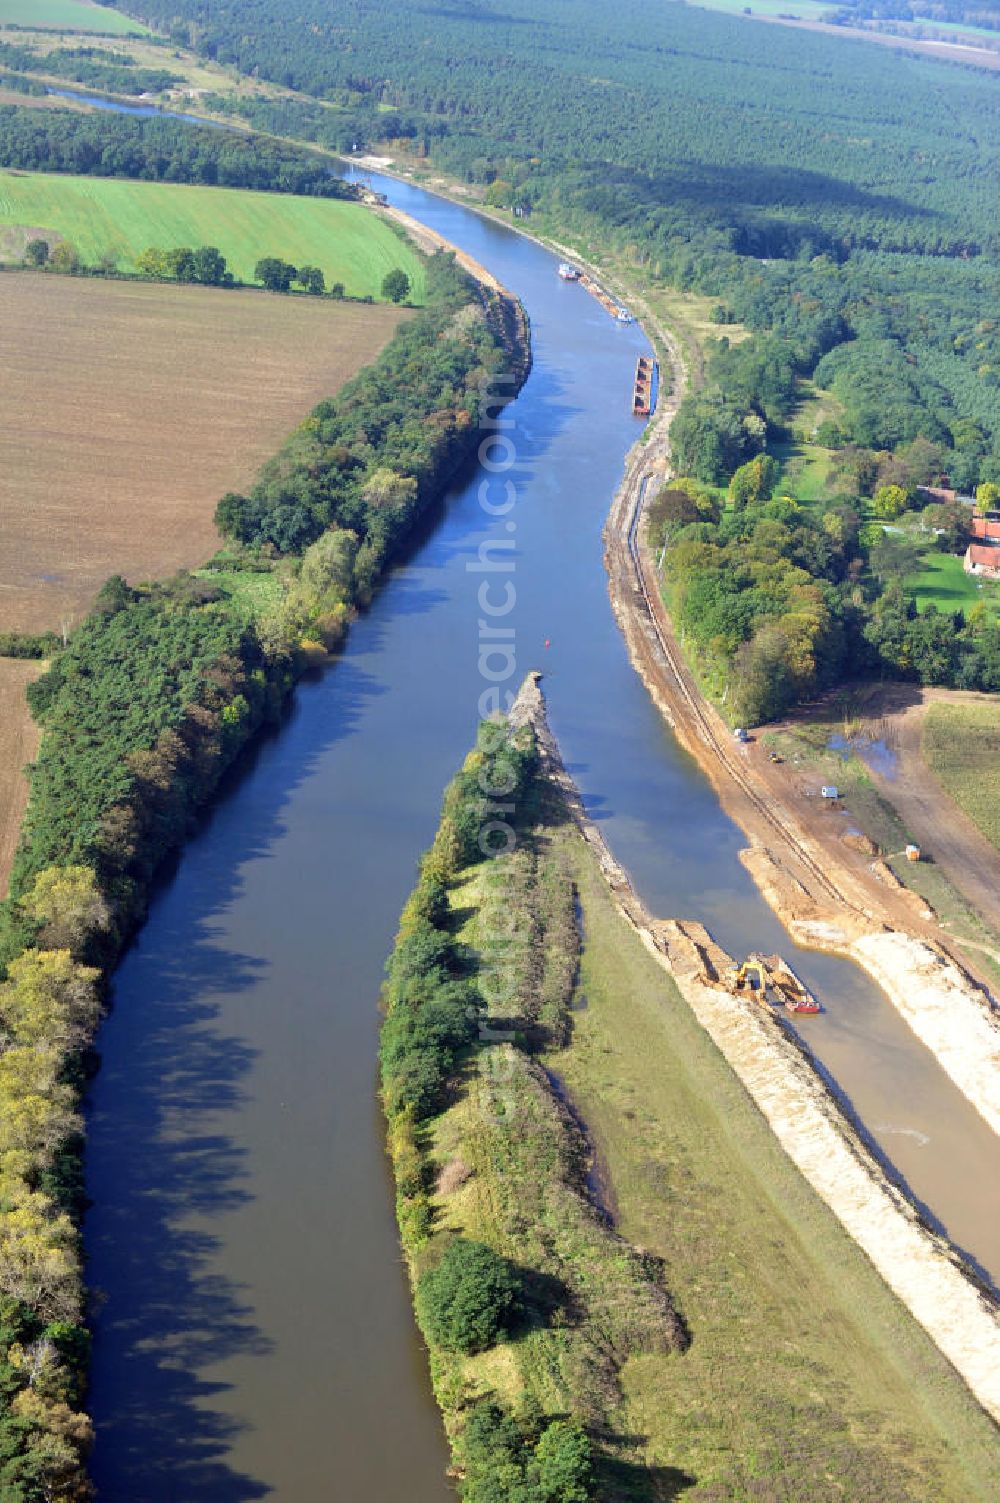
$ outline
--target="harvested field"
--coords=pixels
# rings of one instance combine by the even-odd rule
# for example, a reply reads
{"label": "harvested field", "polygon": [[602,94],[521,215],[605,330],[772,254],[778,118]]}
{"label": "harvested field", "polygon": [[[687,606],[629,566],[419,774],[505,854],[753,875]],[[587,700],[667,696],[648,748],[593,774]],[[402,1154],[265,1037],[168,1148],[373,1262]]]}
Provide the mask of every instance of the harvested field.
{"label": "harvested field", "polygon": [[25,695],[26,686],[42,671],[43,665],[37,662],[0,658],[0,898],[6,893],[12,859],[17,845],[20,826],[27,802],[28,788],[22,769],[35,757],[38,741],[37,730],[28,710]]}
{"label": "harvested field", "polygon": [[184,246],[212,245],[220,249],[237,281],[253,284],[255,263],[264,256],[277,255],[297,265],[319,266],[329,286],[341,281],[349,296],[380,298],[384,274],[398,267],[409,276],[412,302],[422,302],[425,295],[425,267],[411,245],[380,216],[359,203],[323,198],[225,188],[48,173],[0,171],[0,227],[43,226],[43,238],[72,241],[86,265],[96,265],[105,254],[113,256],[121,270],[134,270],[137,257],[150,246],[163,250]]}
{"label": "harvested field", "polygon": [[5,421],[0,436],[0,524],[5,542],[0,568],[0,627],[39,631],[79,620],[107,575],[118,572],[135,581],[202,564],[219,545],[212,514],[221,493],[247,486],[260,465],[313,406],[373,359],[406,314],[393,307],[356,305],[202,288],[71,279],[25,273],[0,276],[0,319],[6,335]]}
{"label": "harvested field", "polygon": [[984,697],[977,701],[956,702],[939,699],[930,705],[923,725],[922,752],[932,771],[965,813],[995,848],[1000,848],[1000,702]]}

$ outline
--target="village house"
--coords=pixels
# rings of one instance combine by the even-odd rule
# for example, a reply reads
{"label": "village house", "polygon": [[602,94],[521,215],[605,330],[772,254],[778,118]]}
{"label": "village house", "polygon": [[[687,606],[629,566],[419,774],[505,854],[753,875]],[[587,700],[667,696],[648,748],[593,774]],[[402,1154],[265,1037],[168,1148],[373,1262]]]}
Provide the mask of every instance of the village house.
{"label": "village house", "polygon": [[965,552],[964,569],[966,573],[981,578],[1000,579],[1000,545],[971,543]]}

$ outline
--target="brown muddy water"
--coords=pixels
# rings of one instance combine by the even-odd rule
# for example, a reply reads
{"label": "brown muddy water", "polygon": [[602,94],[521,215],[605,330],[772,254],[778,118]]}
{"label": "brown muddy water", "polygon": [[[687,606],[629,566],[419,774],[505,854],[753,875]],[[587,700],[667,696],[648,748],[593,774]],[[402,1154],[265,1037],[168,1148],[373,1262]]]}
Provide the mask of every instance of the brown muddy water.
{"label": "brown muddy water", "polygon": [[[553,727],[590,810],[655,912],[703,920],[731,953],[793,948],[736,858],[742,841],[694,764],[675,744],[631,668],[609,608],[600,530],[636,428],[628,411],[634,362],[646,343],[639,328],[617,328],[581,288],[558,282],[555,258],[530,241],[418,189],[376,178],[389,199],[479,259],[523,299],[533,322],[535,369],[509,414],[512,463],[515,505],[502,519],[483,510],[478,470],[457,483],[406,563],[392,575],[336,665],[300,686],[286,724],[245,762],[157,895],[146,926],[119,969],[90,1104],[87,1160],[89,1277],[98,1290],[92,1397],[98,1437],[93,1468],[102,1503],[234,1503],[266,1497],[285,1503],[447,1503],[446,1448],[414,1328],[399,1254],[376,1100],[377,995],[398,914],[435,827],[442,789],[472,740],[481,690],[479,585],[487,577],[514,582],[512,689],[529,667],[543,668]],[[1000,1145],[872,983],[852,964],[796,951],[794,962],[828,1008],[801,1029],[896,1169],[957,1242],[1000,1276]],[[487,537],[515,544],[510,575],[468,572]]]}

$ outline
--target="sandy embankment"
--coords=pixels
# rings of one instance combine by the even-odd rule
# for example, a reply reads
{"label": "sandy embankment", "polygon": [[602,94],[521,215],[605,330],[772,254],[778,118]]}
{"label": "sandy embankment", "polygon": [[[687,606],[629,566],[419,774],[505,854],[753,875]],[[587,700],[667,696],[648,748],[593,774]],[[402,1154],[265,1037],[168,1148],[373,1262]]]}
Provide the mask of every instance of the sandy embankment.
{"label": "sandy embankment", "polygon": [[770,1011],[729,991],[717,979],[731,962],[700,925],[656,920],[647,912],[596,826],[588,819],[549,730],[537,675],[530,675],[511,713],[512,722],[533,725],[548,775],[562,791],[576,825],[593,852],[621,914],[673,981],[764,1115],[781,1146],[884,1279],[962,1377],[983,1408],[1000,1422],[1000,1311],[994,1298],[978,1283],[949,1243],[931,1230],[880,1167],[801,1048]]}

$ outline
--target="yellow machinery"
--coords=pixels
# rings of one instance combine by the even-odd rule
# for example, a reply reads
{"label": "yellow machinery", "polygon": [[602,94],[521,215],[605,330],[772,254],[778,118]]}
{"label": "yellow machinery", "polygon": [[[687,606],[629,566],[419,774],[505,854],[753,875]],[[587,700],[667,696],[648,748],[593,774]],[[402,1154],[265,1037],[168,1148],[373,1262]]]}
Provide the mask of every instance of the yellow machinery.
{"label": "yellow machinery", "polygon": [[745,988],[757,994],[763,1001],[766,993],[766,981],[764,968],[761,961],[751,957],[731,972],[731,980],[735,989],[739,991]]}

